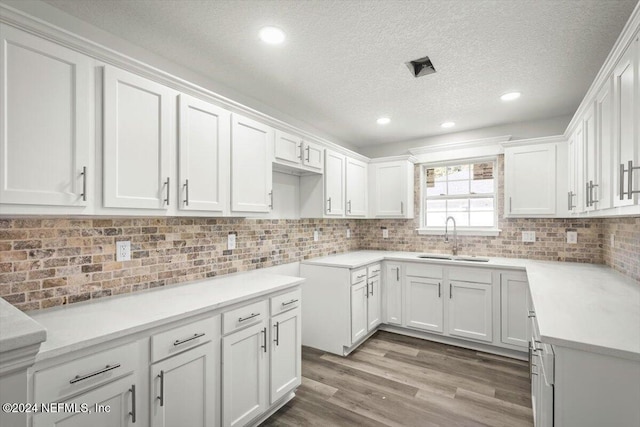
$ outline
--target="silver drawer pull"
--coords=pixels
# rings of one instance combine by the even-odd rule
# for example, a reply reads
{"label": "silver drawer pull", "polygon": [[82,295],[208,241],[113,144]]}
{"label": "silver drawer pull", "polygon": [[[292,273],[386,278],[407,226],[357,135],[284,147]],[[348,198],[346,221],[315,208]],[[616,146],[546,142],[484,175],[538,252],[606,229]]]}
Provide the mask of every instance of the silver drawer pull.
{"label": "silver drawer pull", "polygon": [[359,275],[355,278],[357,279],[361,279],[366,277],[366,274],[362,275]]}
{"label": "silver drawer pull", "polygon": [[69,381],[70,385],[78,382],[101,374],[118,368],[122,365],[120,364],[115,364],[113,365],[108,365],[104,368],[89,374],[83,375],[84,376],[77,375],[71,380]]}
{"label": "silver drawer pull", "polygon": [[379,269],[377,270],[373,270],[372,273],[373,274],[379,273],[381,270]]}
{"label": "silver drawer pull", "polygon": [[177,346],[195,339],[205,336],[205,333],[197,333],[192,336],[186,339],[182,340],[176,340],[173,345],[176,346]]}
{"label": "silver drawer pull", "polygon": [[299,301],[297,300],[299,299],[293,299],[287,302],[282,302],[282,306],[286,306],[292,304]]}
{"label": "silver drawer pull", "polygon": [[244,318],[240,317],[238,320],[238,322],[242,322],[256,317],[261,315],[259,314],[261,313],[250,313],[252,314]]}

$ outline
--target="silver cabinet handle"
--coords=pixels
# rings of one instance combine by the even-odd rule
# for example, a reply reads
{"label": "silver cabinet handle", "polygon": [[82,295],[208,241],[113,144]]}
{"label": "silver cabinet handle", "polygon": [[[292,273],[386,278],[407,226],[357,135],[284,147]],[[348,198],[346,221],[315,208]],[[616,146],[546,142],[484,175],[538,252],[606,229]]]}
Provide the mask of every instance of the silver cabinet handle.
{"label": "silver cabinet handle", "polygon": [[450,282],[450,300],[452,297],[452,285]]}
{"label": "silver cabinet handle", "polygon": [[180,345],[185,343],[199,338],[205,336],[205,333],[195,333],[194,335],[188,338],[181,340],[176,340],[173,345],[176,346]]}
{"label": "silver cabinet handle", "polygon": [[351,200],[349,200],[348,203],[348,213],[351,213]]}
{"label": "silver cabinet handle", "polygon": [[509,212],[512,213],[512,198],[510,195],[509,200]]}
{"label": "silver cabinet handle", "polygon": [[189,206],[189,180],[187,179],[186,178],[184,186],[185,190],[185,198],[184,202],[185,206]]}
{"label": "silver cabinet handle", "polygon": [[330,196],[328,199],[328,212],[331,212],[332,208],[332,201]]}
{"label": "silver cabinet handle", "polygon": [[620,200],[624,200],[625,191],[624,190],[624,172],[625,174],[624,164],[620,164],[619,173],[619,190]]}
{"label": "silver cabinet handle", "polygon": [[402,200],[400,203],[401,207],[400,212],[402,216],[404,213],[404,204]]}
{"label": "silver cabinet handle", "polygon": [[279,322],[276,322],[276,324],[274,326],[276,330],[276,336],[274,340],[276,346],[279,346]]}
{"label": "silver cabinet handle", "polygon": [[85,165],[82,169],[81,175],[83,179],[83,189],[81,195],[83,201],[87,201],[87,168]]}
{"label": "silver cabinet handle", "polygon": [[368,275],[364,274],[362,275],[358,275],[356,278],[356,280],[358,280],[366,277]]}
{"label": "silver cabinet handle", "polygon": [[132,400],[132,411],[128,413],[130,415],[132,419],[132,423],[136,423],[136,387],[134,383],[129,390],[131,392]]}
{"label": "silver cabinet handle", "polygon": [[170,177],[167,177],[167,179],[164,184],[165,184],[166,188],[166,197],[164,200],[167,206],[170,204]]}
{"label": "silver cabinet handle", "polygon": [[261,315],[259,314],[261,313],[253,313],[253,311],[250,315],[244,318],[240,317],[238,320],[238,322],[243,322],[250,319],[254,318]]}
{"label": "silver cabinet handle", "polygon": [[308,145],[305,150],[306,150],[307,156],[306,154],[306,158],[305,160],[307,163],[310,162],[310,148]]}
{"label": "silver cabinet handle", "polygon": [[537,317],[535,315],[535,311],[529,310],[528,311],[528,318],[533,318]]}
{"label": "silver cabinet handle", "polygon": [[[620,200],[624,200],[624,195],[626,194],[628,199],[631,200],[633,196],[633,194],[640,193],[640,190],[633,190],[633,170],[640,170],[640,166],[633,167],[633,161],[629,159],[628,164],[628,168],[626,171],[624,168],[624,164],[620,165],[619,185],[620,195]],[[626,172],[628,173],[627,192],[624,191],[624,173]]]}
{"label": "silver cabinet handle", "polygon": [[375,274],[380,272],[382,270],[377,269],[379,270],[373,270],[372,273]]}
{"label": "silver cabinet handle", "polygon": [[164,372],[162,369],[157,377],[160,378],[160,394],[156,399],[160,400],[160,406],[163,407],[164,405]]}
{"label": "silver cabinet handle", "polygon": [[370,283],[368,282],[367,281],[366,288],[365,296],[368,300],[369,296],[369,287]]}
{"label": "silver cabinet handle", "polygon": [[282,306],[286,306],[299,301],[297,300],[299,299],[293,299],[287,302],[282,302]]}
{"label": "silver cabinet handle", "polygon": [[594,204],[599,202],[599,200],[598,199],[594,199],[593,193],[593,189],[596,187],[600,187],[599,186],[598,184],[594,184],[593,181],[590,181],[590,196],[591,206],[595,205]]}
{"label": "silver cabinet handle", "polygon": [[438,286],[438,298],[441,298],[441,284],[439,281]]}
{"label": "silver cabinet handle", "polygon": [[589,207],[591,206],[590,193],[590,186],[588,181],[586,184],[586,190],[585,194],[586,198],[586,206]]}
{"label": "silver cabinet handle", "polygon": [[398,282],[400,278],[399,276],[400,268],[400,267],[397,267],[396,269],[397,274],[396,277]]}
{"label": "silver cabinet handle", "polygon": [[272,211],[274,203],[273,202],[273,190],[271,190],[268,194],[270,198],[270,202],[269,207]]}
{"label": "silver cabinet handle", "polygon": [[370,284],[371,288],[370,295],[373,296],[374,294],[374,282],[371,282]]}
{"label": "silver cabinet handle", "polygon": [[261,346],[266,354],[267,350],[267,327],[263,328],[262,332],[264,336],[264,345]]}
{"label": "silver cabinet handle", "polygon": [[298,157],[297,155],[298,159],[302,159],[303,145],[304,144],[300,143],[297,148],[298,148],[299,152]]}
{"label": "silver cabinet handle", "polygon": [[633,171],[634,169],[632,160],[628,160],[628,180],[627,195],[628,201],[632,199],[633,190],[632,192]]}
{"label": "silver cabinet handle", "polygon": [[576,195],[571,191],[569,191],[568,194],[568,210],[572,211],[575,207],[575,205],[573,205],[573,197]]}
{"label": "silver cabinet handle", "polygon": [[118,368],[122,365],[118,363],[119,364],[110,365],[106,365],[106,367],[97,371],[84,375],[77,375],[72,379],[68,382],[71,384],[74,384],[80,381],[93,377]]}

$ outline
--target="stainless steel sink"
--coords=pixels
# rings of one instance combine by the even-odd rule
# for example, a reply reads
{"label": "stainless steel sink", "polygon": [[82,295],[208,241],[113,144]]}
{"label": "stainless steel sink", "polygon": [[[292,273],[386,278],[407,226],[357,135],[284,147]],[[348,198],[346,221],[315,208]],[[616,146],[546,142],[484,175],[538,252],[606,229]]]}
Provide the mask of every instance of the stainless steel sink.
{"label": "stainless steel sink", "polygon": [[453,258],[454,261],[460,261],[479,262],[489,262],[490,260],[489,258],[475,257],[470,257],[461,256]]}
{"label": "stainless steel sink", "polygon": [[451,260],[454,259],[450,256],[445,255],[429,254],[421,254],[416,257],[423,259],[427,259],[444,260]]}

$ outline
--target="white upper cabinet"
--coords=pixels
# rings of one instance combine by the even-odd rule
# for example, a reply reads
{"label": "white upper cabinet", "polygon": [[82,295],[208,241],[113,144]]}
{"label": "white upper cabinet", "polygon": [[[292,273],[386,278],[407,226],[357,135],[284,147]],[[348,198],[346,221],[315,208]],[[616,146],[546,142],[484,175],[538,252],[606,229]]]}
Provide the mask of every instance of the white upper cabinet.
{"label": "white upper cabinet", "polygon": [[596,209],[598,204],[599,187],[599,169],[598,165],[600,157],[597,149],[596,128],[596,119],[593,106],[587,110],[583,120],[583,135],[584,157],[584,168],[583,175],[584,179],[581,182],[584,189],[584,211],[591,211]]}
{"label": "white upper cabinet", "polygon": [[555,142],[507,147],[505,151],[505,214],[514,215],[552,216],[556,214],[556,152],[557,148]]}
{"label": "white upper cabinet", "polygon": [[272,179],[272,150],[274,135],[273,129],[261,123],[234,113],[232,119],[231,144],[231,211],[238,212],[265,213],[271,211],[273,204]]}
{"label": "white upper cabinet", "polygon": [[378,218],[413,218],[414,214],[414,188],[413,163],[405,160],[392,161],[369,164],[369,205],[371,209],[371,216]]}
{"label": "white upper cabinet", "polygon": [[346,160],[346,216],[363,217],[367,215],[367,164],[358,160],[347,157]]}
{"label": "white upper cabinet", "polygon": [[640,169],[630,170],[628,169],[640,166],[639,157],[640,133],[640,84],[638,74],[638,68],[640,43],[637,34],[633,41],[619,60],[613,72],[614,86],[614,136],[613,153],[614,175],[614,206],[622,206],[633,205],[638,198],[636,191],[640,190],[639,185]]}
{"label": "white upper cabinet", "polygon": [[[94,198],[92,190],[94,172],[93,105],[93,59],[79,53],[4,24],[0,24],[0,81],[0,100],[2,104],[0,124],[0,203],[13,204],[84,207]],[[74,210],[68,212],[77,213],[82,211]]]}
{"label": "white upper cabinet", "polygon": [[110,208],[133,208],[166,209],[177,204],[178,200],[171,178],[172,150],[175,146],[175,127],[176,93],[167,87],[131,73],[106,65],[104,71],[104,172],[103,176],[104,206]]}
{"label": "white upper cabinet", "polygon": [[274,155],[274,162],[293,167],[297,169],[313,171],[314,172],[322,172],[323,168],[323,149],[320,145],[309,142],[288,133],[277,130],[275,132]]}
{"label": "white upper cabinet", "polygon": [[179,170],[178,179],[179,197],[178,204],[179,208],[185,210],[206,211],[215,212],[221,214],[228,211],[229,202],[230,158],[230,112],[206,102],[181,93],[179,97]]}
{"label": "white upper cabinet", "polygon": [[345,212],[345,166],[346,160],[345,156],[336,152],[327,149],[325,152],[325,171],[324,175],[325,205],[325,215],[330,216],[343,216]]}
{"label": "white upper cabinet", "polygon": [[596,97],[595,105],[596,135],[596,154],[591,154],[596,160],[596,171],[599,172],[598,191],[596,192],[597,203],[595,206],[599,209],[612,208],[613,176],[614,170],[612,163],[613,133],[613,78],[608,78]]}
{"label": "white upper cabinet", "polygon": [[568,143],[568,200],[567,200],[569,212],[573,214],[579,213],[583,211],[584,190],[582,186],[583,178],[583,134],[584,134],[582,125],[578,127],[569,138]]}

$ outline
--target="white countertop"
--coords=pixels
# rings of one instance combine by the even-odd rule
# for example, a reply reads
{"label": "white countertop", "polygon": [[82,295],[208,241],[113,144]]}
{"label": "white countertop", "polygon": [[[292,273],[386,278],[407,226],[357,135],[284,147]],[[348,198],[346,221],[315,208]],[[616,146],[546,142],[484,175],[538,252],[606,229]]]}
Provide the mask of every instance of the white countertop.
{"label": "white countertop", "polygon": [[604,265],[542,261],[508,258],[490,258],[489,262],[438,260],[416,258],[419,252],[359,251],[303,261],[307,264],[347,268],[356,268],[385,260],[445,264],[449,266],[470,266],[483,268],[514,269],[526,271],[542,341],[553,345],[567,347],[636,360],[640,360],[640,284]]}
{"label": "white countertop", "polygon": [[45,329],[30,317],[0,297],[0,353],[6,353],[13,350],[38,344],[44,341],[47,337]]}
{"label": "white countertop", "polygon": [[267,273],[258,270],[250,272],[239,273],[201,281],[161,288],[120,296],[28,313],[31,318],[48,330],[47,339],[41,346],[35,361],[40,361],[158,326],[187,317],[199,314],[297,285],[305,281],[301,278]]}

